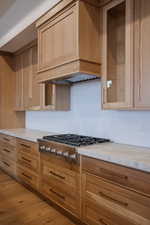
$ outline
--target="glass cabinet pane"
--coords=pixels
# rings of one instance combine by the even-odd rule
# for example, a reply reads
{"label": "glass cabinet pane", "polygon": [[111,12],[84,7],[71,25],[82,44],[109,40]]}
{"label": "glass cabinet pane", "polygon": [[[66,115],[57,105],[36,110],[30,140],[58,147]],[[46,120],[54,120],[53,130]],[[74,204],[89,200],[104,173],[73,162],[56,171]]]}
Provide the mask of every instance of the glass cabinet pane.
{"label": "glass cabinet pane", "polygon": [[124,102],[125,100],[125,30],[126,6],[125,2],[122,2],[122,3],[115,6],[107,11],[107,30],[106,28],[107,34],[107,68],[106,66],[107,74],[107,82],[106,86],[107,90],[107,100],[105,100],[109,103],[118,102]]}

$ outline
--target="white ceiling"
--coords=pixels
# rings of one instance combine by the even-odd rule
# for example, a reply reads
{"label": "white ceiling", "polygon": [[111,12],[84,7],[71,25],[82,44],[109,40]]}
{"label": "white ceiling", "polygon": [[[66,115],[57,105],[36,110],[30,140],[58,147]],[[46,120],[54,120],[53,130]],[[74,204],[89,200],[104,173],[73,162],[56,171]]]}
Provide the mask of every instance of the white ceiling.
{"label": "white ceiling", "polygon": [[[32,40],[34,37],[36,33],[35,32],[34,25],[30,26],[32,24],[42,15],[47,11],[55,4],[61,0],[0,0],[0,46],[1,50],[6,50],[12,52],[17,50],[16,48],[20,47],[22,40],[24,45],[26,42]],[[21,34],[22,31],[24,35]],[[31,33],[31,38],[30,36]]]}

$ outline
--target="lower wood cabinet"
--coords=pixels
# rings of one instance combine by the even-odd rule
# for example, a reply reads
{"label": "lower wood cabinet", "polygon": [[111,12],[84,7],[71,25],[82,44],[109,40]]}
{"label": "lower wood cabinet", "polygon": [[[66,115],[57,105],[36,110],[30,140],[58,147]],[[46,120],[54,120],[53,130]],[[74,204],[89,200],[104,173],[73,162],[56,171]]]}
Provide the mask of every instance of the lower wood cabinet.
{"label": "lower wood cabinet", "polygon": [[[118,184],[111,179],[105,177],[100,173],[94,174],[95,168],[98,168],[99,163],[99,171],[103,166],[103,161],[83,157],[82,189],[82,208],[83,206],[82,216],[85,223],[92,225],[121,225],[119,224],[126,225],[146,225],[150,224],[150,216],[149,212],[150,206],[150,197],[146,196],[148,193],[142,193],[138,191],[138,186],[134,191],[127,186]],[[108,171],[111,171],[113,164],[107,163],[106,162]],[[121,171],[118,169],[118,180],[120,179],[119,175]],[[93,165],[89,163],[91,159],[92,163],[93,161]],[[113,171],[112,171],[111,176],[114,176]],[[127,168],[121,167],[125,170]],[[92,172],[88,171],[91,169]],[[147,183],[144,184],[147,186]],[[150,178],[150,174],[148,174]],[[117,179],[117,172],[116,177]],[[140,177],[140,171],[139,174]]]}
{"label": "lower wood cabinet", "polygon": [[41,176],[40,185],[41,183],[40,190],[42,194],[43,194],[49,199],[53,201],[60,206],[68,211],[72,214],[78,217],[80,217],[80,182],[79,165],[67,161],[61,156],[57,156],[55,155],[42,153],[41,156]]}
{"label": "lower wood cabinet", "polygon": [[39,144],[28,141],[20,139],[17,139],[17,176],[18,178],[21,182],[26,184],[37,190],[38,190],[39,186],[39,169],[40,164],[39,163],[40,159],[39,158],[38,145]]}
{"label": "lower wood cabinet", "polygon": [[1,134],[0,135],[0,167],[10,175],[14,177],[16,177],[16,138]]}

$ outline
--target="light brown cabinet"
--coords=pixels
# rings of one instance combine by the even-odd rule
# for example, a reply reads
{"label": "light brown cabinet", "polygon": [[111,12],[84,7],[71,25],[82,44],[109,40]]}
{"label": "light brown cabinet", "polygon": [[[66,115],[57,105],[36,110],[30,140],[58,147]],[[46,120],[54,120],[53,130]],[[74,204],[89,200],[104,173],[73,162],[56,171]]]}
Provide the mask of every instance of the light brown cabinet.
{"label": "light brown cabinet", "polygon": [[136,0],[138,1],[128,0],[114,0],[102,8],[102,15],[103,19],[102,30],[102,37],[103,49],[102,60],[103,58],[102,66],[103,82],[102,86],[103,94],[103,109],[124,109],[143,110],[150,109],[150,105],[149,84],[150,80],[149,75],[150,65],[148,60],[150,55],[150,48],[148,36],[150,32],[150,2],[148,1]]}
{"label": "light brown cabinet", "polygon": [[135,97],[135,108],[140,109],[150,109],[150,93],[149,89],[150,79],[150,73],[149,75],[150,69],[150,65],[149,61],[150,57],[150,44],[149,40],[150,30],[150,1],[135,0],[135,32],[134,30],[135,37],[134,43],[135,49],[134,51],[135,55],[134,69],[135,73],[135,87],[134,91]]}
{"label": "light brown cabinet", "polygon": [[36,79],[37,73],[37,45],[33,43],[28,46],[20,52],[20,50],[15,57],[16,65],[16,105],[15,110],[17,111],[32,110],[69,110],[70,106],[70,86],[68,85],[58,85],[50,83],[45,83],[39,84]]}
{"label": "light brown cabinet", "polygon": [[52,79],[65,77],[69,75],[81,72],[82,73],[91,74],[95,75],[100,76],[100,55],[99,24],[99,8],[93,5],[95,1],[91,4],[84,1],[71,1],[73,0],[66,1],[64,0],[59,3],[52,9],[46,14],[37,21],[38,37],[38,69],[37,80],[41,82]]}
{"label": "light brown cabinet", "polygon": [[133,29],[134,13],[133,6],[134,0],[114,0],[102,8],[103,24],[102,37],[103,47],[103,58],[102,67],[103,81],[102,79],[103,87],[103,109],[118,109],[129,108],[133,107]]}
{"label": "light brown cabinet", "polygon": [[61,156],[48,154],[45,153],[41,153],[40,160],[41,158],[41,170],[40,189],[41,193],[47,197],[49,199],[57,204],[77,217],[80,217],[80,180],[79,165],[74,163],[69,162]]}
{"label": "light brown cabinet", "polygon": [[120,220],[123,225],[129,224],[130,225],[137,225],[141,224],[146,225],[150,223],[149,207],[150,207],[149,183],[148,179],[149,179],[150,174],[145,173],[109,163],[87,157],[83,157],[82,160],[83,169],[82,178],[82,190],[83,218],[84,222],[90,225],[101,225],[105,224],[110,225],[120,225]]}

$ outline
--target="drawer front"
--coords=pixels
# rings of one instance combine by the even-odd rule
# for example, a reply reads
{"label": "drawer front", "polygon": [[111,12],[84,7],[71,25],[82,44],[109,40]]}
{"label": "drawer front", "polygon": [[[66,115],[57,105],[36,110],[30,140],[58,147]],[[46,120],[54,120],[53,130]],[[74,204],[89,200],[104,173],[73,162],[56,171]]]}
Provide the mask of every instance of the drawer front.
{"label": "drawer front", "polygon": [[0,148],[0,154],[6,156],[6,157],[16,161],[16,147],[9,144],[10,143],[5,143],[1,142],[0,145],[1,145]]}
{"label": "drawer front", "polygon": [[13,161],[4,156],[0,155],[0,165],[1,169],[2,169],[6,172],[12,176],[16,176],[16,163]]}
{"label": "drawer front", "polygon": [[92,175],[83,175],[83,176],[85,180],[85,198],[92,199],[92,200],[97,199],[102,202],[106,202],[110,207],[110,204],[114,210],[117,206],[120,212],[121,211],[128,215],[129,214],[125,212],[130,212],[136,219],[136,215],[137,215],[142,218],[140,219],[146,220],[150,222],[150,216],[149,212],[150,206],[150,198],[144,196],[135,192],[126,189],[121,187],[104,181],[104,180]]}
{"label": "drawer front", "polygon": [[8,145],[8,143],[13,146],[17,145],[16,144],[16,138],[14,137],[2,134],[0,134],[0,141],[4,142],[2,143],[7,143]]}
{"label": "drawer front", "polygon": [[123,216],[119,215],[116,211],[116,214],[104,207],[96,204],[93,202],[89,200],[85,200],[83,210],[83,218],[84,222],[90,225],[126,225],[139,225],[143,224],[148,225],[148,223],[137,223],[128,219]]}
{"label": "drawer front", "polygon": [[55,182],[59,182],[63,185],[69,185],[70,187],[72,186],[73,188],[77,188],[78,184],[78,176],[77,174],[72,172],[72,173],[69,174],[64,171],[63,168],[53,167],[55,166],[50,166],[46,164],[45,166],[45,163],[42,167],[42,175],[45,180],[50,181],[48,180]]}
{"label": "drawer front", "polygon": [[118,184],[123,186],[134,190],[142,193],[145,195],[146,195],[150,196],[150,173],[147,173],[128,168],[110,163],[99,160],[94,159],[86,157],[82,157],[82,160],[83,170],[101,177],[107,180]]}
{"label": "drawer front", "polygon": [[20,152],[21,152],[37,156],[39,156],[38,145],[39,144],[27,141],[21,139],[17,139],[17,151]]}
{"label": "drawer front", "polygon": [[79,214],[79,206],[77,196],[76,197],[74,192],[73,194],[73,191],[65,186],[60,188],[60,187],[56,186],[58,185],[53,183],[49,184],[45,183],[47,182],[43,182],[42,185],[42,193],[49,199],[59,205],[67,210],[68,210],[72,213],[76,215]]}
{"label": "drawer front", "polygon": [[36,172],[40,171],[39,170],[39,161],[38,157],[34,157],[28,154],[26,154],[22,152],[18,152],[17,157],[17,162],[21,165],[30,169]]}
{"label": "drawer front", "polygon": [[28,185],[35,189],[38,189],[39,184],[39,180],[37,175],[28,169],[22,166],[17,166],[17,175],[20,181],[23,182],[23,183]]}

